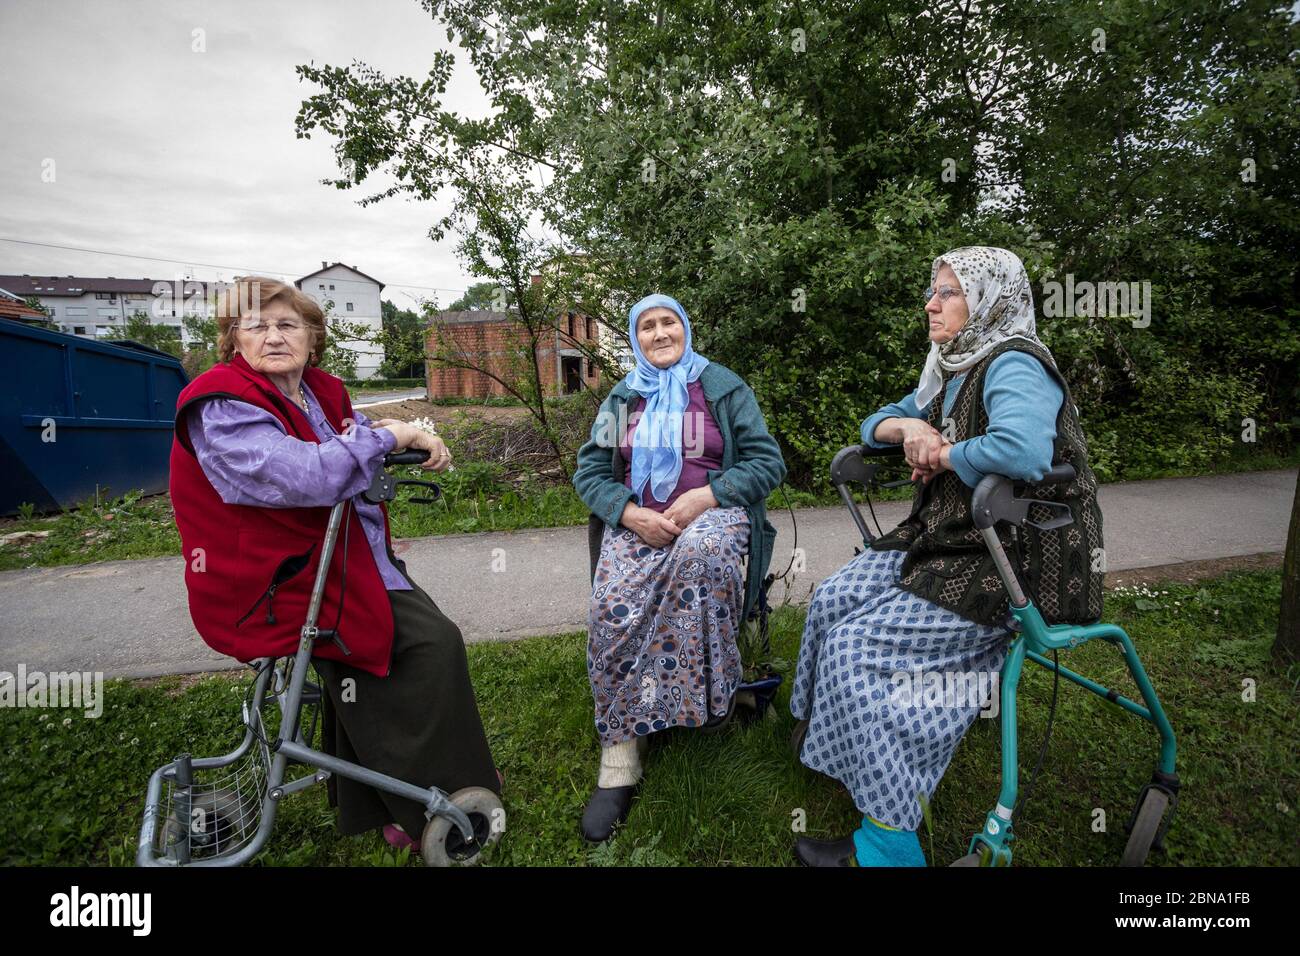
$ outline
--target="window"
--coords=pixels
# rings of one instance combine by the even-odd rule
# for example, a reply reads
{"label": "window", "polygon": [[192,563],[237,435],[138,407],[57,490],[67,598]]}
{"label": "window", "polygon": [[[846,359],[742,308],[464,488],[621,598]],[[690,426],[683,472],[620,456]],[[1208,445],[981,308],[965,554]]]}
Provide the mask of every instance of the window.
{"label": "window", "polygon": [[86,335],[86,326],[74,326],[74,333],[77,335]]}
{"label": "window", "polygon": [[101,308],[97,310],[99,317],[107,317],[111,318],[116,316],[116,311],[112,309]]}
{"label": "window", "polygon": [[346,306],[346,311],[350,312],[354,312],[353,303],[347,301]]}
{"label": "window", "polygon": [[328,288],[329,288],[330,291],[334,291],[335,287],[334,284],[329,284]]}
{"label": "window", "polygon": [[586,321],[587,329],[587,339],[595,339],[596,335],[595,330],[595,320],[589,317]]}
{"label": "window", "polygon": [[317,287],[321,290],[325,290],[326,287],[324,283],[319,283]]}
{"label": "window", "polygon": [[87,307],[72,306],[67,307],[67,316],[72,317],[79,317],[87,315]]}
{"label": "window", "polygon": [[574,337],[575,331],[575,319],[574,315],[571,311],[567,316],[568,322],[568,334],[570,338]]}
{"label": "window", "polygon": [[49,317],[53,318],[57,313],[56,307],[52,306],[48,306]]}

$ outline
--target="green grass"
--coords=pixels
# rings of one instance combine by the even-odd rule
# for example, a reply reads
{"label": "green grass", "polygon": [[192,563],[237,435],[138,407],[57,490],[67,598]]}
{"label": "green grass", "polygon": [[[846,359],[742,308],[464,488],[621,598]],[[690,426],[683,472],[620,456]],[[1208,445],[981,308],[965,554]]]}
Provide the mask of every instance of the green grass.
{"label": "green grass", "polygon": [[[801,768],[789,752],[788,686],[772,719],[712,736],[676,730],[659,736],[647,760],[647,778],[628,822],[611,842],[593,850],[582,842],[576,828],[599,764],[581,634],[470,647],[470,664],[494,755],[506,774],[507,834],[487,861],[495,865],[694,864],[789,865],[793,820],[802,812],[811,835],[841,835],[856,826],[857,814],[839,784]],[[1163,865],[1298,865],[1299,768],[1295,729],[1300,716],[1296,674],[1285,675],[1268,663],[1280,592],[1277,573],[1249,573],[1195,585],[1118,593],[1109,601],[1107,617],[1129,628],[1178,735],[1182,794]],[[131,861],[148,773],[182,750],[211,755],[229,750],[242,735],[237,708],[248,679],[242,674],[107,685],[105,715],[87,720],[79,712],[0,709],[1,864],[122,864]],[[1017,824],[1016,865],[1114,865],[1123,849],[1123,826],[1156,756],[1156,736],[1147,724],[1064,682],[1052,742],[1032,799]],[[960,856],[998,794],[997,721],[979,720],[965,738],[932,802],[935,831],[921,842],[940,864]],[[286,799],[271,842],[258,861],[267,865],[349,864],[390,865],[412,862],[389,849],[379,836],[337,837],[321,787]],[[1023,780],[1027,779],[1045,724],[1052,681],[1041,668],[1028,666],[1020,695]],[[1063,656],[1064,663],[1126,694],[1133,690],[1113,649],[1096,642]],[[777,655],[793,660],[802,628],[802,612],[784,607],[772,627]],[[1242,681],[1256,681],[1256,701],[1242,701]],[[1106,811],[1106,833],[1092,832],[1097,807]]]}

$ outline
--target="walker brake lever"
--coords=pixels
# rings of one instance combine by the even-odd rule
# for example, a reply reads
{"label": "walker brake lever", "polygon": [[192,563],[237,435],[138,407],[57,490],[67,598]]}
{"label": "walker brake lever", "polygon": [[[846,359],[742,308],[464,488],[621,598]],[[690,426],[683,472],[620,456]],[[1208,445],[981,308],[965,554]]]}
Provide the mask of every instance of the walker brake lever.
{"label": "walker brake lever", "polygon": [[442,493],[440,486],[433,482],[413,479],[399,479],[394,482],[394,494],[397,486],[404,485],[411,485],[423,487],[429,489],[433,493],[432,497],[417,497],[413,496],[409,500],[414,503],[427,504],[433,504],[440,498]]}

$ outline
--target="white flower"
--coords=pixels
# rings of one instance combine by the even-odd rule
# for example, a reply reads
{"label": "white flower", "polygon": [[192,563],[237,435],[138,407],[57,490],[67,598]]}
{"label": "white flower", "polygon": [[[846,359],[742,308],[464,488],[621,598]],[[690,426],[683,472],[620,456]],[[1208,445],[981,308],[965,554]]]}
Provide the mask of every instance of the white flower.
{"label": "white flower", "polygon": [[70,727],[72,723],[72,720],[69,716],[62,721],[62,725],[65,727]]}

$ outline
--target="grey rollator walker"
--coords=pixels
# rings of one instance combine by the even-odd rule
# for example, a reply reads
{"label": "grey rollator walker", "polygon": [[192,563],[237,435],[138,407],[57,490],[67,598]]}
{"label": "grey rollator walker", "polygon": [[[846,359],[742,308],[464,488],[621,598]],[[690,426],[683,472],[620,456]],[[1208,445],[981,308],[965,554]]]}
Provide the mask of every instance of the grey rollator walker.
{"label": "grey rollator walker", "polygon": [[[506,824],[500,797],[487,788],[469,787],[448,795],[437,787],[420,787],[321,752],[311,746],[324,690],[307,678],[314,646],[334,633],[316,627],[326,582],[346,503],[341,501],[331,509],[307,614],[295,656],[253,660],[256,677],[242,708],[244,738],[236,749],[220,757],[196,758],[186,753],[154,771],[149,781],[136,858],[138,866],[238,866],[254,858],[269,841],[280,799],[326,781],[332,773],[423,804],[428,822],[418,838],[423,861],[430,866],[476,865],[484,849],[498,842]],[[418,503],[433,503],[441,492],[433,482],[395,479],[380,469],[365,495],[371,502],[392,501],[400,484],[413,484],[429,489],[434,497],[410,499]],[[428,452],[410,451],[385,456],[384,467],[427,461]],[[273,700],[279,706],[280,722],[274,738],[268,738],[264,712]],[[310,768],[310,772],[288,779],[291,763]],[[303,734],[304,711],[310,711],[309,729]]]}

